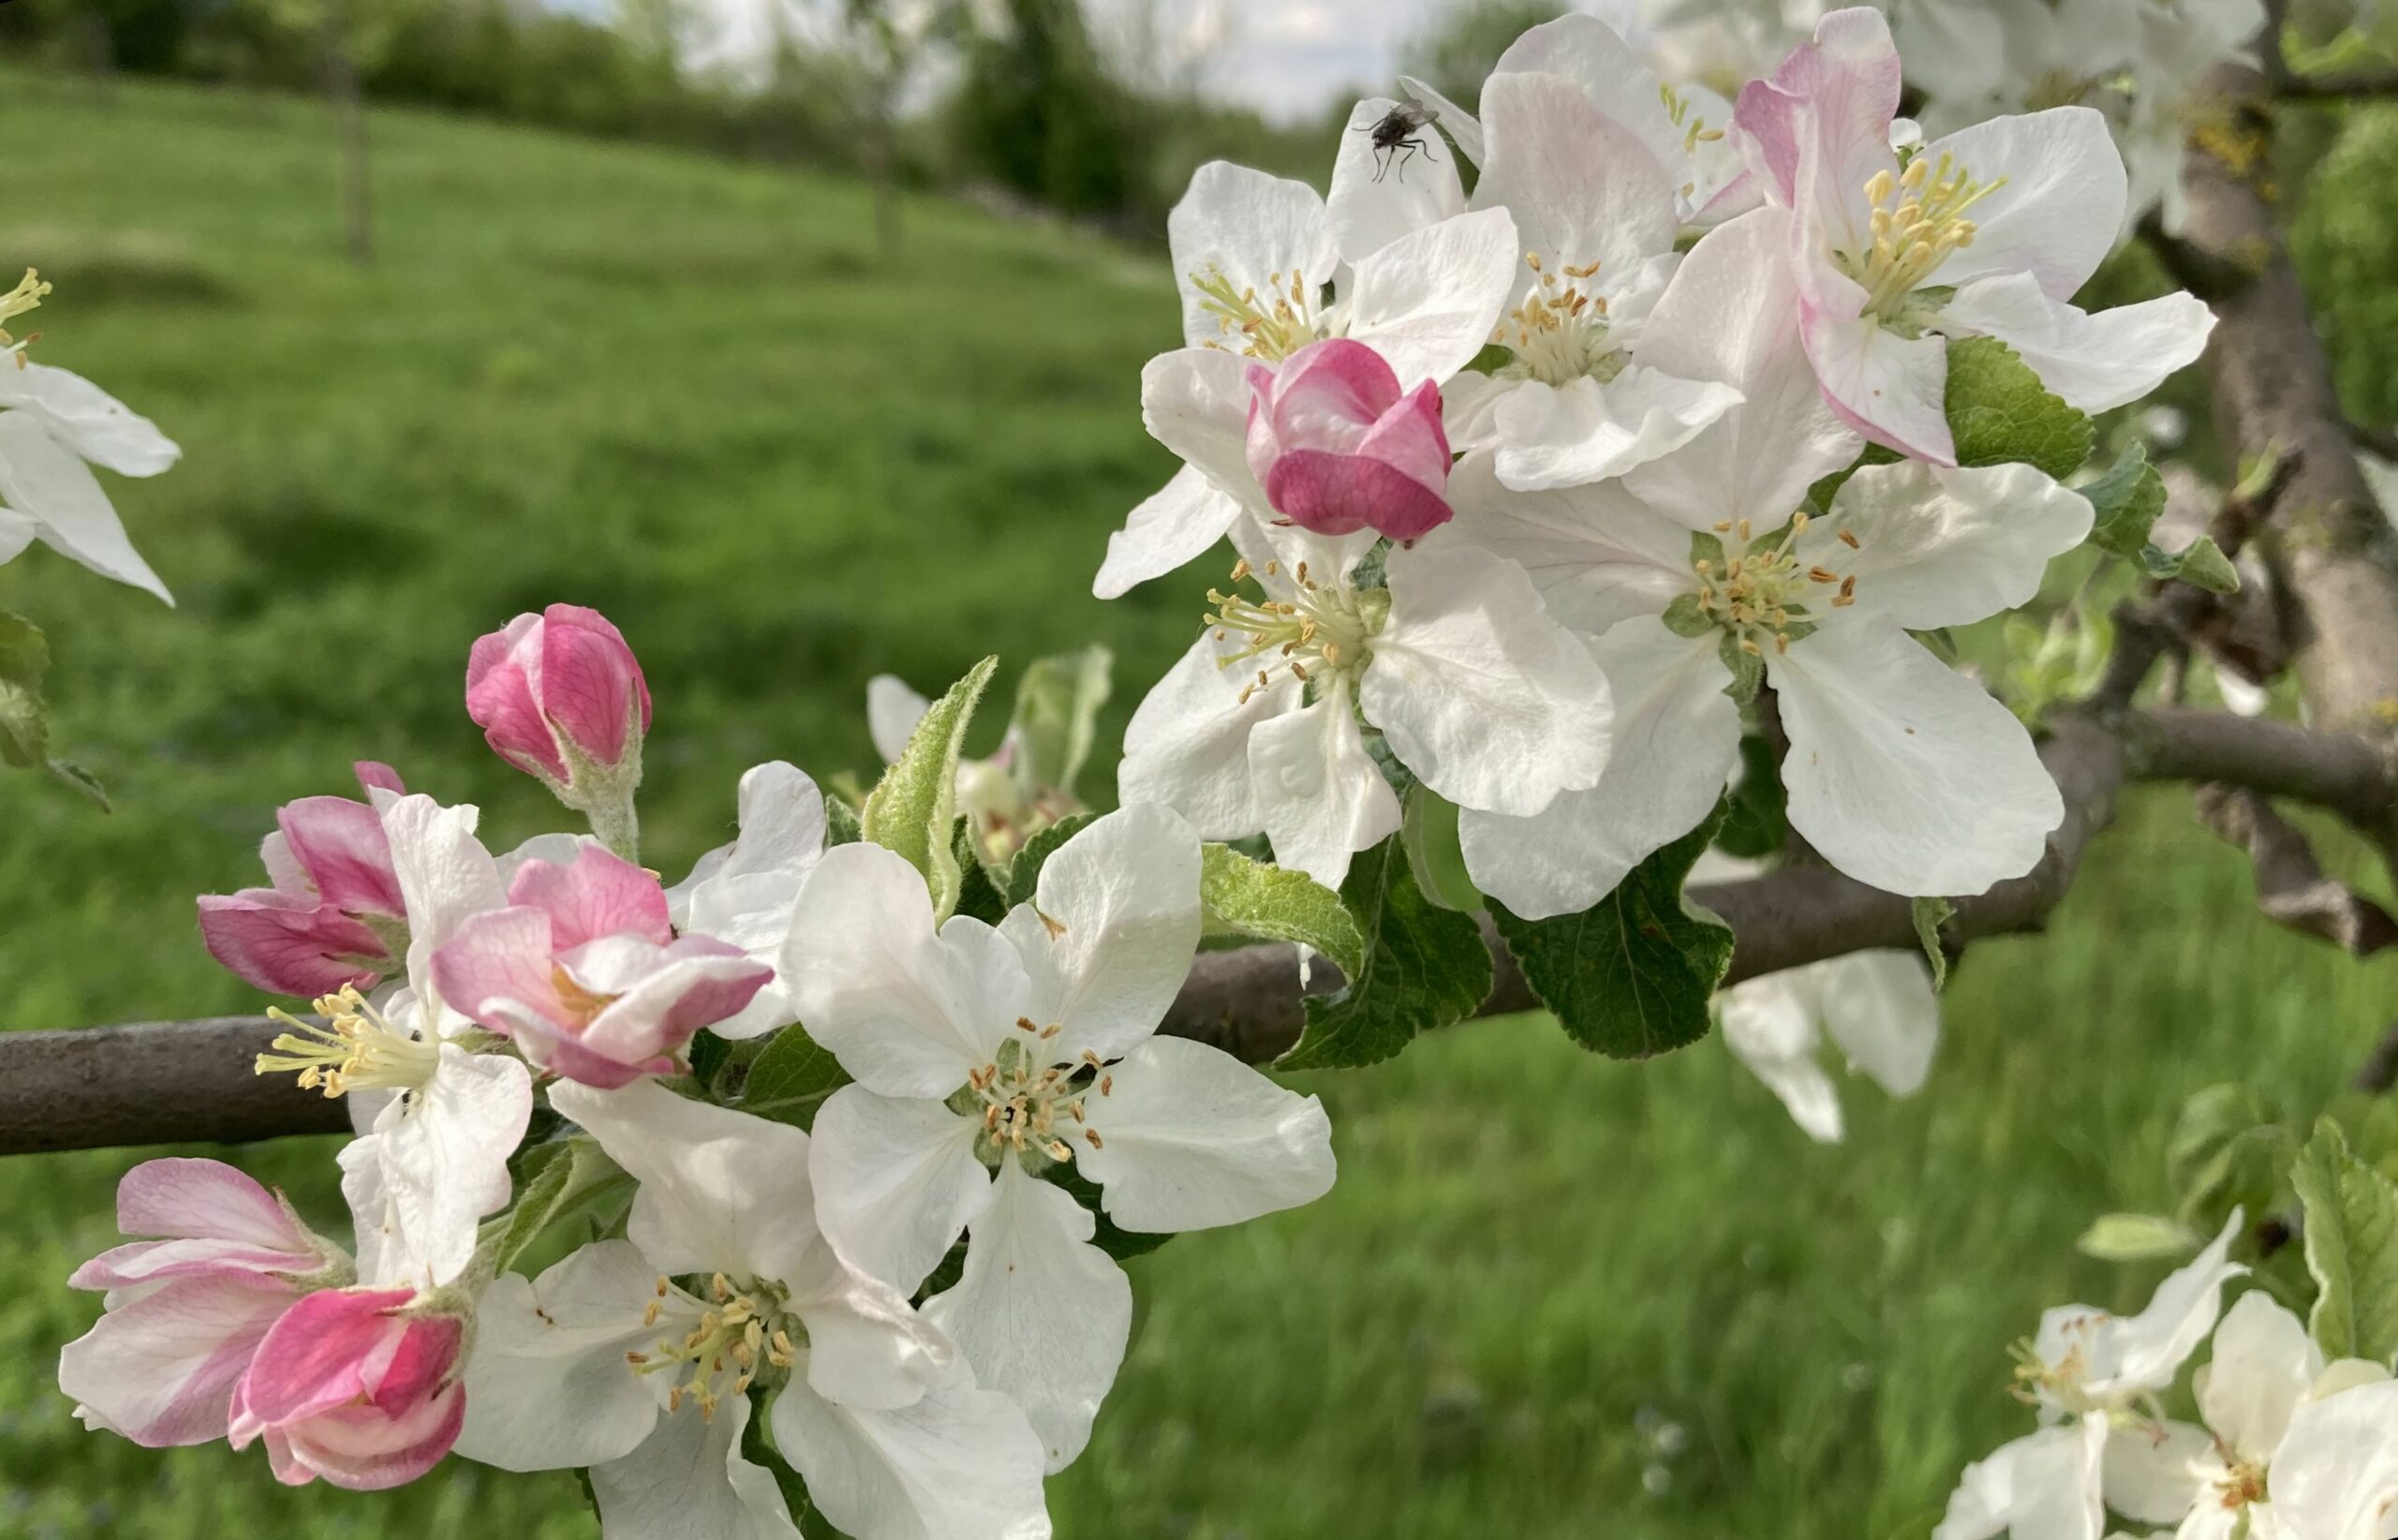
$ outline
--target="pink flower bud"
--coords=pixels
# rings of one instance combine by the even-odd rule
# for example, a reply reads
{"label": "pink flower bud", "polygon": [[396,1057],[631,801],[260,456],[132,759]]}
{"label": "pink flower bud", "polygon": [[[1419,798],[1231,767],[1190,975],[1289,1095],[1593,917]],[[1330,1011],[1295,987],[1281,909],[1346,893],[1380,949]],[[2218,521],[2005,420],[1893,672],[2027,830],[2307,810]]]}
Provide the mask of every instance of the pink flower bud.
{"label": "pink flower bud", "polygon": [[513,1041],[529,1061],[567,1079],[611,1089],[675,1068],[677,1055],[700,1029],[736,1015],[774,976],[774,970],[714,937],[673,934],[666,896],[655,876],[597,847],[585,847],[570,865],[528,860],[511,881],[511,906],[466,920],[431,959],[435,985],[444,1001]]}
{"label": "pink flower bud", "polygon": [[651,702],[640,665],[616,628],[594,610],[556,603],[540,615],[520,615],[503,630],[480,638],[471,649],[466,680],[466,709],[495,751],[511,763],[564,790],[575,790],[581,765],[614,772],[628,767],[637,779],[641,741],[651,722]]}
{"label": "pink flower bud", "polygon": [[296,1303],[269,1328],[230,1397],[228,1435],[234,1449],[263,1439],[277,1480],[296,1487],[320,1478],[352,1490],[378,1490],[410,1482],[432,1469],[457,1441],[466,1407],[460,1363],[466,1323],[457,1315],[424,1307],[413,1286],[320,1289]]}
{"label": "pink flower bud", "polygon": [[1395,371],[1376,350],[1353,339],[1334,338],[1304,346],[1275,370],[1253,364],[1247,373],[1252,394],[1248,427],[1247,460],[1274,509],[1298,526],[1326,535],[1342,535],[1369,527],[1396,540],[1413,540],[1449,520],[1453,511],[1443,498],[1452,462],[1437,384],[1428,380],[1402,394]]}
{"label": "pink flower bud", "polygon": [[[346,984],[370,988],[394,968],[404,947],[406,911],[378,812],[365,802],[322,795],[295,801],[277,811],[278,829],[261,846],[261,858],[274,885],[198,899],[202,939],[213,955],[238,977],[269,993],[309,999],[338,991]],[[402,791],[396,773],[382,764],[361,761],[355,771],[367,792]]]}

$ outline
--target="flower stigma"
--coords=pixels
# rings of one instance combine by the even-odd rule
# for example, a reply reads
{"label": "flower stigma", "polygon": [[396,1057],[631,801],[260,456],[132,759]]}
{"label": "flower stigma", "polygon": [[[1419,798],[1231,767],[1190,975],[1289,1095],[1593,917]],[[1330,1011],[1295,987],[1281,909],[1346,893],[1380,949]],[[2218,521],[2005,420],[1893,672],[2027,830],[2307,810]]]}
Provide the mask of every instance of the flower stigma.
{"label": "flower stigma", "polygon": [[[1699,614],[1729,631],[1751,655],[1762,654],[1761,637],[1769,636],[1775,652],[1786,652],[1791,642],[1805,637],[1821,620],[1821,612],[1810,607],[1822,596],[1825,609],[1845,608],[1855,602],[1856,577],[1799,560],[1793,547],[1813,521],[1807,511],[1796,511],[1779,539],[1768,543],[1753,542],[1752,526],[1748,520],[1724,521],[1714,526],[1719,535],[1733,535],[1745,549],[1720,561],[1713,555],[1696,555],[1692,565],[1700,584],[1695,596]],[[1846,530],[1838,537],[1854,550],[1861,543]]]}
{"label": "flower stigma", "polygon": [[1550,268],[1538,253],[1526,253],[1525,262],[1539,279],[1520,304],[1502,318],[1490,340],[1512,350],[1515,360],[1496,372],[1500,378],[1532,380],[1557,387],[1587,376],[1606,384],[1622,371],[1625,360],[1610,335],[1607,298],[1583,286],[1600,271],[1600,261]]}
{"label": "flower stigma", "polygon": [[1004,1041],[991,1062],[971,1073],[966,1085],[951,1104],[966,1116],[980,1115],[983,1127],[977,1145],[977,1156],[995,1166],[1010,1149],[1033,1172],[1047,1163],[1070,1162],[1075,1150],[1067,1136],[1079,1137],[1094,1148],[1104,1148],[1100,1134],[1087,1126],[1085,1101],[1094,1093],[1103,1097],[1112,1091],[1112,1078],[1097,1055],[1086,1049],[1079,1065],[1065,1062],[1041,1063],[1037,1046],[1057,1038],[1062,1029],[1055,1023],[1045,1027],[1020,1017],[1014,1027],[1026,1036]]}
{"label": "flower stigma", "polygon": [[[1210,340],[1201,346],[1233,352],[1275,364],[1325,334],[1316,317],[1303,274],[1294,271],[1286,281],[1280,273],[1268,274],[1269,304],[1262,304],[1255,288],[1238,288],[1221,268],[1211,267],[1205,272],[1189,274],[1192,285],[1203,296],[1202,308],[1217,317],[1224,341]],[[1227,346],[1236,335],[1239,346]]]}
{"label": "flower stigma", "polygon": [[411,1092],[428,1084],[438,1062],[439,1044],[394,1025],[352,985],[312,1002],[324,1023],[302,1020],[276,1007],[269,1011],[270,1017],[295,1029],[274,1039],[269,1052],[256,1056],[254,1074],[297,1072],[300,1088],[321,1090],[330,1100],[357,1089],[390,1088]]}
{"label": "flower stigma", "polygon": [[669,1374],[668,1411],[677,1413],[688,1400],[697,1405],[703,1420],[712,1420],[724,1396],[744,1396],[762,1372],[793,1369],[798,1350],[792,1333],[805,1331],[784,1308],[788,1296],[777,1285],[753,1281],[737,1284],[720,1271],[708,1280],[705,1302],[681,1291],[666,1276],[658,1278],[655,1296],[644,1313],[644,1325],[657,1325],[670,1299],[677,1296],[701,1310],[691,1329],[680,1338],[663,1337],[650,1352],[628,1352],[626,1360],[636,1375]]}

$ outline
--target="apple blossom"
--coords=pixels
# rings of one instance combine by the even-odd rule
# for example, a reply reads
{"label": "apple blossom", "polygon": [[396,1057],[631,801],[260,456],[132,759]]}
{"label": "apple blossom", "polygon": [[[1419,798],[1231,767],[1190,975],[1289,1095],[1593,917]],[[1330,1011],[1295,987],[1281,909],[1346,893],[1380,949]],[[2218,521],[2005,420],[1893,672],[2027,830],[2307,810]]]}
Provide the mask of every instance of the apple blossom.
{"label": "apple blossom", "polygon": [[[957,810],[971,821],[976,839],[988,859],[996,861],[1011,856],[1035,833],[1087,807],[1068,788],[1045,782],[1021,733],[1013,725],[996,753],[986,758],[960,757],[954,786]],[[868,729],[880,757],[888,764],[903,759],[910,737],[931,703],[896,675],[881,674],[867,681]]]}
{"label": "apple blossom", "polygon": [[[562,1085],[552,1099],[639,1182],[625,1239],[590,1244],[533,1281],[504,1274],[488,1290],[467,1373],[468,1418],[461,1452],[511,1471],[586,1466],[608,1540],[683,1535],[794,1540],[798,1533],[777,1480],[746,1448],[753,1395],[764,1397],[766,1429],[827,1519],[859,1540],[1042,1540],[1051,1533],[1041,1493],[1041,1451],[1022,1414],[1002,1396],[979,1388],[964,1356],[895,1289],[854,1269],[818,1229],[809,1134],[795,1128],[679,1097],[652,1081],[611,1091]],[[705,1280],[695,1295],[673,1279]]]}
{"label": "apple blossom", "polygon": [[[778,959],[801,883],[825,848],[826,825],[822,794],[809,777],[785,762],[769,762],[745,773],[738,787],[739,830],[737,839],[703,855],[683,882],[666,890],[669,917],[678,931],[701,933],[734,946],[746,956],[773,970]],[[716,1036],[731,1039],[752,1038],[797,1021],[788,985],[777,976],[764,983],[743,1009],[708,1026]]]}
{"label": "apple blossom", "polygon": [[475,1024],[443,1000],[431,960],[474,915],[508,906],[501,868],[473,836],[479,814],[473,807],[442,807],[424,795],[392,799],[381,814],[408,925],[407,983],[368,1000],[352,987],[316,1002],[324,1025],[280,1016],[290,1029],[258,1058],[258,1073],[298,1072],[301,1084],[351,1099],[352,1117],[364,1134],[343,1152],[346,1168],[371,1170],[384,1219],[376,1225],[437,1285],[455,1281],[472,1258],[478,1220],[507,1204],[511,1188],[507,1162],[527,1127],[532,1108],[531,1076],[523,1061],[505,1054],[474,1051]]}
{"label": "apple blossom", "polygon": [[630,860],[639,837],[631,802],[642,777],[642,747],[652,718],[650,694],[638,661],[616,628],[596,610],[555,603],[540,615],[520,615],[504,629],[479,639],[471,648],[466,679],[466,708],[496,753],[543,782],[569,807],[586,815],[604,844]]}
{"label": "apple blossom", "polygon": [[2050,558],[2080,544],[2094,520],[2088,501],[2026,465],[1955,470],[1916,463],[1865,466],[1847,479],[1822,518],[1797,512],[1812,482],[1847,464],[1857,446],[1816,392],[1797,333],[1791,275],[1767,258],[1792,216],[1759,209],[1702,241],[1650,330],[1688,373],[1730,380],[1747,398],[1687,447],[1619,482],[1534,495],[1508,492],[1488,466],[1469,456],[1451,481],[1458,517],[1416,556],[1438,561],[1452,540],[1512,559],[1531,574],[1558,619],[1588,637],[1618,700],[1614,749],[1603,778],[1529,815],[1460,804],[1463,854],[1478,886],[1528,919],[1581,911],[1607,894],[1636,864],[1703,820],[1739,761],[1739,712],[1725,687],[1771,682],[1792,747],[1782,766],[1791,822],[1835,867],[1891,893],[1963,896],[2032,869],[2063,815],[2062,800],[2023,729],[2004,707],[1907,634],[1983,618],[2031,599]]}
{"label": "apple blossom", "polygon": [[1801,288],[1801,334],[1825,392],[1844,419],[1873,438],[1915,458],[1953,465],[1957,454],[1945,410],[1947,336],[1986,334],[2010,346],[2053,392],[2086,412],[2134,401],[2200,353],[2213,322],[2204,304],[2183,292],[2092,316],[2068,303],[2115,243],[2127,200],[2124,165],[2099,112],[2074,106],[1983,122],[1902,155],[1890,143],[1901,88],[1901,64],[1883,16],[1861,7],[1831,13],[1774,76],[1742,90],[1735,120],[1772,200],[1794,211],[1792,255]]}
{"label": "apple blossom", "polygon": [[437,1465],[457,1439],[466,1412],[466,1392],[457,1371],[466,1331],[461,1304],[421,1296],[412,1285],[318,1290],[297,1303],[271,1326],[231,1398],[229,1441],[237,1451],[262,1440],[277,1480],[297,1487],[319,1478],[352,1490],[378,1490],[414,1480]]}
{"label": "apple blossom", "polygon": [[1805,1133],[1821,1143],[1840,1143],[1844,1126],[1838,1092],[1822,1061],[1827,1035],[1847,1061],[1895,1097],[1911,1096],[1924,1085],[1940,1035],[1940,1009],[1928,967],[1917,952],[1868,950],[1745,981],[1719,992],[1716,1014],[1725,1044],[1777,1097]]}
{"label": "apple blossom", "polygon": [[1153,1033],[1187,977],[1201,932],[1199,841],[1178,816],[1157,805],[1134,805],[1099,819],[1063,844],[1042,866],[1033,901],[1016,906],[997,928],[962,914],[937,927],[923,877],[898,854],[868,843],[829,851],[804,888],[786,962],[808,1030],[855,1079],[822,1103],[810,1155],[820,1222],[841,1253],[902,1290],[919,1286],[963,1230],[971,1233],[961,1281],[925,1304],[925,1315],[957,1340],[987,1384],[1023,1405],[1056,1471],[1078,1456],[1124,1350],[1131,1319],[1130,1285],[1113,1260],[1092,1244],[1094,1218],[1042,1173],[1070,1161],[1101,1188],[1103,1211],[1123,1229],[1162,1233],[1228,1224],[1311,1201],[1331,1187],[1335,1168],[1325,1111],[1215,1048]]}
{"label": "apple blossom", "polygon": [[530,1063],[570,1080],[604,1088],[620,1087],[644,1074],[673,1073],[690,1036],[744,1010],[775,971],[729,942],[696,933],[674,935],[665,894],[655,876],[596,846],[586,846],[566,866],[535,859],[520,866],[510,883],[509,907],[468,917],[432,956],[433,977],[443,997],[475,1020],[511,1040]]}
{"label": "apple blossom", "polygon": [[2021,1393],[2037,1409],[2044,1426],[1966,1470],[1932,1540],[1986,1540],[2006,1532],[2018,1540],[2099,1540],[2104,1529],[2104,1476],[2113,1420],[2171,1385],[2181,1367],[2216,1325],[2222,1286],[2247,1271],[2227,1256],[2243,1219],[2237,1211],[2215,1240],[2160,1284],[2143,1312],[2126,1319],[2080,1304],[2045,1311],[2036,1337],[2019,1350]]}
{"label": "apple blossom", "polygon": [[1612,709],[1608,683],[1584,645],[1551,616],[1526,574],[1509,561],[1453,542],[1387,553],[1384,587],[1358,587],[1355,570],[1373,540],[1368,533],[1335,539],[1252,526],[1235,532],[1244,557],[1233,577],[1254,579],[1265,593],[1260,600],[1211,591],[1211,627],[1142,702],[1128,728],[1118,783],[1125,800],[1177,807],[1207,839],[1266,833],[1281,865],[1337,887],[1354,855],[1399,828],[1400,805],[1367,746],[1359,713],[1413,776],[1461,807],[1532,815],[1563,792],[1596,785],[1607,761]]}
{"label": "apple blossom", "polygon": [[1275,511],[1301,527],[1336,537],[1369,527],[1393,540],[1413,540],[1446,521],[1451,512],[1442,496],[1452,463],[1437,383],[1428,379],[1403,393],[1390,365],[1371,348],[1349,339],[1334,338],[1308,345],[1292,355],[1279,370],[1252,364],[1248,375],[1252,394],[1248,429],[1248,462]]}
{"label": "apple blossom", "polygon": [[[162,581],[135,549],[91,466],[131,477],[153,477],[173,466],[182,452],[153,424],[77,374],[26,360],[23,341],[0,330],[0,564],[14,558],[35,539],[105,577],[146,590],[170,604],[173,600]],[[0,322],[36,308],[51,288],[30,268],[16,288],[0,298]]]}
{"label": "apple blossom", "polygon": [[2287,1433],[2276,1454],[2269,1484],[2272,1509],[2287,1540],[2386,1540],[2398,1523],[2398,1386],[2385,1376],[2317,1397],[2294,1412]]}
{"label": "apple blossom", "polygon": [[[1515,224],[1504,211],[1456,212],[1416,228],[1395,229],[1386,219],[1343,225],[1311,186],[1222,162],[1201,166],[1168,221],[1172,258],[1180,289],[1187,347],[1151,360],[1143,376],[1143,417],[1149,433],[1187,463],[1166,485],[1132,511],[1124,528],[1112,536],[1093,592],[1108,599],[1195,559],[1246,517],[1268,523],[1279,516],[1249,466],[1250,366],[1276,366],[1310,343],[1339,335],[1379,352],[1405,392],[1446,380],[1475,358],[1499,320],[1518,270]],[[1332,179],[1334,209],[1359,202],[1373,175],[1370,155],[1344,155]],[[1324,299],[1339,273],[1339,298]]]}
{"label": "apple blossom", "polygon": [[[211,955],[237,977],[268,993],[304,998],[334,993],[348,985],[370,989],[393,969],[406,950],[405,909],[378,811],[367,802],[330,796],[299,799],[277,810],[277,830],[266,837],[259,853],[272,885],[199,898],[200,929]],[[354,767],[363,791],[402,792],[401,781],[388,766],[363,761]]]}

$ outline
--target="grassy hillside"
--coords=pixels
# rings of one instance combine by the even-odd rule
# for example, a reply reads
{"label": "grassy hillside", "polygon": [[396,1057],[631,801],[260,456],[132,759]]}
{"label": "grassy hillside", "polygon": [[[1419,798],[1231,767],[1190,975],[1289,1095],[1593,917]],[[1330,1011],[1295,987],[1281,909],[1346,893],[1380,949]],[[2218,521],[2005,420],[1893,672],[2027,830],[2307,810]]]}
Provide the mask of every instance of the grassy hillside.
{"label": "grassy hillside", "polygon": [[[382,262],[363,272],[340,259],[332,146],[313,105],[126,86],[109,103],[12,77],[0,101],[11,168],[0,263],[37,262],[57,284],[39,356],[101,379],[185,444],[175,472],[117,488],[127,523],[182,602],[172,613],[38,552],[0,571],[0,600],[52,629],[61,740],[115,792],[106,819],[23,776],[0,779],[0,1028],[16,1029],[255,1008],[199,947],[190,896],[245,883],[277,802],[341,787],[351,758],[389,759],[420,789],[481,805],[501,842],[552,820],[543,793],[488,756],[459,705],[466,644],[519,610],[563,599],[600,606],[632,636],[657,692],[644,854],[670,873],[724,836],[740,769],[779,755],[822,773],[867,763],[863,681],[886,668],[934,688],[990,649],[1014,659],[1101,637],[1123,660],[1107,741],[1186,634],[1206,572],[1103,606],[1087,594],[1106,530],[1171,467],[1138,427],[1137,369],[1175,331],[1164,267],[1068,234],[913,204],[904,259],[878,260],[863,191],[839,183],[395,113],[374,123]],[[1341,1184],[1310,1210],[1174,1243],[1135,1266],[1140,1333],[1088,1456],[1050,1488],[1066,1539],[1324,1540],[1327,1537],[1864,1540],[1924,1534],[1960,1465],[2021,1426],[2003,1390],[2006,1345],[2050,1301],[2137,1302],[2154,1280],[2076,1260],[2069,1243],[2095,1210],[2156,1203],[2165,1127],[2183,1093],[2237,1075],[2302,1102],[2338,1083],[2393,1011],[2393,968],[2346,965],[2254,919],[2243,869],[2163,797],[2133,804],[2049,939],[1978,950],[1952,988],[1949,1040],[1927,1094],[1902,1106],[1858,1088],[1846,1148],[1811,1148],[1715,1043],[1643,1068],[1595,1060],[1535,1018],[1458,1028],[1374,1073],[1305,1079],[1332,1103]],[[557,1540],[597,1533],[568,1477],[517,1478],[454,1463],[418,1488],[373,1499],[274,1487],[258,1453],[151,1455],[76,1427],[52,1379],[55,1350],[97,1311],[57,1281],[111,1238],[107,1195],[132,1152],[14,1160],[0,1183],[0,1534],[121,1540],[498,1533]],[[336,1214],[329,1148],[309,1141],[233,1152],[315,1213]]]}

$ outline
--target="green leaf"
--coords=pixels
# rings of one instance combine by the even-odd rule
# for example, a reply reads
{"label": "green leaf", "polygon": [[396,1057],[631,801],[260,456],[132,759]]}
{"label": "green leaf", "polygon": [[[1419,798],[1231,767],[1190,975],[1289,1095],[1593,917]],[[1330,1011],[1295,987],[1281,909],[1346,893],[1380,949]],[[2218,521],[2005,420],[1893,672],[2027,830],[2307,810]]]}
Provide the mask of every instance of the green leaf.
{"label": "green leaf", "polygon": [[833,1055],[813,1041],[799,1025],[778,1030],[750,1065],[738,1105],[744,1112],[809,1130],[824,1100],[851,1080]]}
{"label": "green leaf", "polygon": [[2353,1156],[2338,1125],[2327,1118],[2320,1121],[2291,1174],[2302,1206],[2305,1261],[2320,1290],[2309,1322],[2312,1334],[2328,1357],[2360,1357],[2388,1365],[2398,1353],[2398,1187]]}
{"label": "green leaf", "polygon": [[954,911],[995,925],[1003,918],[1010,905],[988,866],[984,862],[970,819],[961,817],[955,825],[951,851],[960,872],[960,889]]}
{"label": "green leaf", "polygon": [[2093,506],[2095,520],[2087,543],[2135,561],[2149,542],[2152,527],[2166,507],[2167,496],[2162,479],[2147,459],[2144,446],[2134,443],[2103,473],[2077,489]]}
{"label": "green leaf", "polygon": [[1683,593],[1673,600],[1663,614],[1661,619],[1668,630],[1678,637],[1694,640],[1717,629],[1717,622],[1703,609],[1696,593]]}
{"label": "green leaf", "polygon": [[958,897],[963,875],[953,847],[955,774],[962,744],[975,707],[997,665],[997,658],[986,658],[925,711],[901,757],[890,766],[866,802],[860,825],[865,838],[898,852],[925,875],[932,896],[937,922],[950,917]]}
{"label": "green leaf", "polygon": [[50,754],[46,707],[40,687],[51,661],[45,634],[24,618],[0,610],[0,762],[18,768],[37,769],[88,798],[105,812],[111,808],[109,798],[98,781],[81,766]]}
{"label": "green leaf", "polygon": [[823,799],[827,828],[826,848],[863,841],[864,837],[857,809],[839,796],[828,796]]}
{"label": "green leaf", "polygon": [[2210,536],[2200,536],[2182,552],[2169,554],[2153,545],[2145,546],[2139,558],[2145,574],[2159,581],[2180,580],[2214,593],[2235,593],[2241,585],[2236,569]]}
{"label": "green leaf", "polygon": [[1363,966],[1364,941],[1356,925],[1338,895],[1302,873],[1252,860],[1223,844],[1204,844],[1200,890],[1208,932],[1302,943],[1325,955],[1350,978]]}
{"label": "green leaf", "polygon": [[554,1224],[579,1212],[604,1192],[630,1183],[631,1178],[604,1153],[595,1139],[578,1135],[560,1142],[557,1152],[541,1162],[523,1188],[511,1211],[501,1221],[490,1222],[498,1227],[491,1251],[494,1270],[505,1271]]}
{"label": "green leaf", "polygon": [[1769,741],[1758,734],[1748,734],[1740,740],[1741,773],[1729,796],[1724,820],[1716,836],[1716,848],[1741,859],[1759,860],[1781,852],[1788,838],[1784,792]]}
{"label": "green leaf", "polygon": [[2006,345],[1989,337],[1950,338],[1947,346],[1946,409],[1961,466],[1986,466],[2013,462],[2026,463],[2061,481],[2073,475],[2088,459],[2095,436],[2091,419],[2047,390],[2036,374]]}
{"label": "green leaf", "polygon": [[1029,797],[1048,790],[1072,795],[1094,742],[1098,714],[1111,695],[1113,654],[1105,645],[1095,644],[1078,652],[1037,659],[1028,668],[1019,684],[1010,730],[1018,750],[1012,770],[1020,788]]}
{"label": "green leaf", "polygon": [[1735,940],[1729,927],[1682,896],[1689,871],[1714,837],[1724,815],[1720,807],[1695,829],[1647,857],[1605,899],[1579,914],[1527,922],[1494,902],[1490,911],[1534,994],[1578,1044],[1614,1058],[1641,1059],[1695,1043],[1710,1029],[1710,1000],[1728,968]]}
{"label": "green leaf", "polygon": [[1912,917],[1916,932],[1932,970],[1934,993],[1945,988],[1948,961],[1939,931],[1956,912],[1956,905],[1948,898],[1937,896],[1917,896],[1912,900]]}
{"label": "green leaf", "polygon": [[2246,1084],[2232,1083],[2204,1088],[2185,1100],[2166,1151],[2167,1180],[2180,1199],[2177,1216],[2185,1223],[2208,1232],[2218,1228],[2235,1207],[2260,1214],[2274,1202],[2285,1185],[2296,1143],[2266,1101]]}
{"label": "green leaf", "polygon": [[2083,1254],[2106,1262],[2133,1263],[2185,1258],[2198,1252],[2207,1238],[2175,1220],[2163,1216],[2135,1213],[2111,1213],[2100,1216],[2075,1244]]}
{"label": "green leaf", "polygon": [[1462,852],[1458,807],[1420,783],[1405,800],[1401,835],[1414,878],[1423,895],[1442,909],[1480,913],[1486,904],[1466,867]]}
{"label": "green leaf", "polygon": [[1008,873],[1007,896],[1009,907],[1031,902],[1035,896],[1040,871],[1053,853],[1095,819],[1096,814],[1083,813],[1064,818],[1035,834],[1014,856]]}
{"label": "green leaf", "polygon": [[1276,1064],[1286,1070],[1363,1066],[1394,1057],[1420,1033],[1461,1020],[1480,1006],[1492,990],[1491,961],[1478,924],[1468,915],[1438,908],[1424,897],[1413,881],[1399,837],[1395,836],[1355,858],[1340,891],[1365,943],[1362,962],[1337,995],[1305,1000],[1306,1023],[1300,1039]]}

